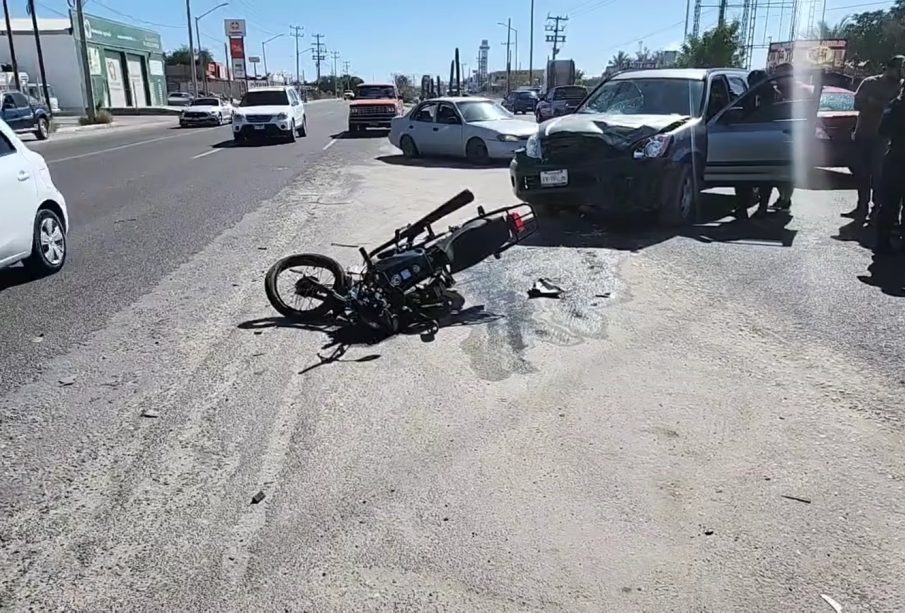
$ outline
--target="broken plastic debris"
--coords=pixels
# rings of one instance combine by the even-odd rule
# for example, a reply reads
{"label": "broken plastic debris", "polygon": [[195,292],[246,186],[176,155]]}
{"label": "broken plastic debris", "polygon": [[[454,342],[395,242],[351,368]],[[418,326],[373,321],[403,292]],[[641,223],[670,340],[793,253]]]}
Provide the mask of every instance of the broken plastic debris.
{"label": "broken plastic debris", "polygon": [[541,297],[548,298],[559,298],[563,291],[562,289],[546,280],[542,278],[539,278],[528,292],[528,298],[537,298]]}
{"label": "broken plastic debris", "polygon": [[147,418],[157,418],[159,417],[159,413],[153,409],[146,409],[141,412],[141,416]]}
{"label": "broken plastic debris", "polygon": [[62,386],[69,386],[73,385],[76,381],[76,378],[73,376],[66,376],[68,377],[63,377],[59,379],[59,384]]}
{"label": "broken plastic debris", "polygon": [[821,597],[833,608],[836,613],[842,613],[842,606],[835,600],[831,597],[825,594],[820,594]]}
{"label": "broken plastic debris", "polygon": [[256,494],[255,494],[251,500],[251,504],[257,504],[261,502],[265,497],[266,496],[264,492],[260,491]]}

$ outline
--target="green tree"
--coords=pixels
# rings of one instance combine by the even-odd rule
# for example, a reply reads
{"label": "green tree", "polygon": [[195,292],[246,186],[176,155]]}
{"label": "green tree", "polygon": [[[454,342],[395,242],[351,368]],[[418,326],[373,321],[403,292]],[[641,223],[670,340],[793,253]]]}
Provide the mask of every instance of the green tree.
{"label": "green tree", "polygon": [[869,72],[876,72],[880,70],[887,59],[898,53],[902,53],[905,48],[905,3],[901,0],[888,11],[869,11],[856,14],[847,19],[844,28],[844,33],[847,40],[847,60]]}
{"label": "green tree", "polygon": [[743,67],[743,51],[741,41],[740,25],[736,20],[732,22],[719,25],[697,37],[690,37],[681,47],[677,61],[679,67],[708,68],[713,67]]}
{"label": "green tree", "polygon": [[[165,54],[165,60],[167,65],[185,65],[187,66],[191,64],[193,55],[186,45]],[[212,56],[209,50],[203,48],[200,52],[200,58],[202,63],[205,67],[213,62]]]}

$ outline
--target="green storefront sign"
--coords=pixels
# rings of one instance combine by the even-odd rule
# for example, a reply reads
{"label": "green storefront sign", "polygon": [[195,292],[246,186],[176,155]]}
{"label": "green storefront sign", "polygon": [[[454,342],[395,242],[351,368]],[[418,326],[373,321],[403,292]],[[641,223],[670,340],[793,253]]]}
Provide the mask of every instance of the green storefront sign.
{"label": "green storefront sign", "polygon": [[[152,106],[166,104],[166,85],[162,42],[159,33],[91,15],[85,15],[84,27],[89,59],[89,68],[96,101],[103,106]],[[71,10],[70,14],[73,24],[77,22],[75,15]],[[75,35],[78,39],[78,29],[74,28]]]}

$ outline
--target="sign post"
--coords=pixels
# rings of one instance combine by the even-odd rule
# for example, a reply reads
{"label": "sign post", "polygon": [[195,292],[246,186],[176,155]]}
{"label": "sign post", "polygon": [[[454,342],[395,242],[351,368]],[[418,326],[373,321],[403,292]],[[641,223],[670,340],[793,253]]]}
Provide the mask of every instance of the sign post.
{"label": "sign post", "polygon": [[254,73],[254,77],[257,82],[258,77],[257,68],[257,64],[260,63],[260,58],[256,56],[248,56],[247,61],[253,65]]}
{"label": "sign post", "polygon": [[224,22],[225,33],[228,39],[233,75],[236,80],[240,79],[245,81],[245,91],[248,91],[248,85],[245,54],[244,40],[246,33],[246,25],[244,19],[226,19]]}

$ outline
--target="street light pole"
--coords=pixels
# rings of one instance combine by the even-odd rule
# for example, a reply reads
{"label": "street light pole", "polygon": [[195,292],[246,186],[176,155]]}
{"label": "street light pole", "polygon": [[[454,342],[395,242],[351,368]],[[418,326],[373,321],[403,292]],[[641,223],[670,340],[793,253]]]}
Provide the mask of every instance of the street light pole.
{"label": "street light pole", "polygon": [[507,52],[507,94],[511,91],[511,34],[515,30],[516,36],[515,42],[516,56],[516,64],[518,61],[518,31],[511,26],[511,18],[509,18],[506,23],[498,22],[498,25],[507,28],[507,40],[506,44]]}
{"label": "street light pole", "polygon": [[194,40],[194,36],[192,28],[192,18],[190,0],[186,0],[187,21],[188,27],[189,48],[190,56],[190,66],[193,94],[197,97],[198,91],[197,78],[194,59],[195,53]]}
{"label": "street light pole", "polygon": [[[207,70],[203,62],[202,51],[202,46],[200,34],[199,23],[201,19],[218,9],[227,6],[229,2],[224,2],[217,5],[195,18],[195,26],[198,48],[198,62],[202,69],[203,86],[207,94],[208,85]],[[195,75],[194,66],[193,67],[193,82],[197,88],[197,82],[195,79]]]}
{"label": "street light pole", "polygon": [[[272,41],[285,35],[286,34],[278,34],[262,42],[262,56],[265,76],[269,74],[267,66],[266,49],[266,44]],[[268,85],[269,83],[269,77],[268,79]]]}

